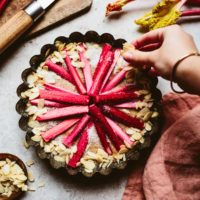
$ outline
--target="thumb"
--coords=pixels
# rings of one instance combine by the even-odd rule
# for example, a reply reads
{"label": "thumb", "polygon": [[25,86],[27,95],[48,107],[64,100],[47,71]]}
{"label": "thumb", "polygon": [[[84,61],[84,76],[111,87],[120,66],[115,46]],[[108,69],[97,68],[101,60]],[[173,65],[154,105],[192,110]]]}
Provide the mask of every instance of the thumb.
{"label": "thumb", "polygon": [[145,52],[137,50],[133,50],[135,51],[130,51],[123,54],[123,57],[126,61],[136,65],[143,65],[145,64],[150,65],[154,65],[156,58],[156,50],[149,52]]}

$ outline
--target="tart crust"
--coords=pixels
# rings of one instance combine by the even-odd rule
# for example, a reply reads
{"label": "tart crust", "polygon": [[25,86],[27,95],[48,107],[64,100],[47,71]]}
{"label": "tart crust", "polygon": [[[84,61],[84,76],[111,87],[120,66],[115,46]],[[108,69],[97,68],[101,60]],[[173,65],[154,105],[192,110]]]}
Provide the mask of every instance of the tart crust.
{"label": "tart crust", "polygon": [[[41,145],[39,140],[32,141],[34,136],[33,129],[29,125],[30,116],[26,113],[26,107],[29,100],[27,98],[23,98],[21,94],[29,89],[27,78],[32,72],[36,72],[39,65],[47,59],[47,57],[57,50],[56,44],[59,42],[67,44],[77,42],[93,42],[99,44],[103,44],[107,43],[111,45],[115,48],[122,48],[123,44],[126,40],[120,39],[115,40],[113,36],[107,33],[100,35],[93,31],[89,31],[84,35],[78,32],[75,32],[70,35],[69,38],[63,37],[59,37],[55,40],[54,44],[47,44],[42,47],[40,55],[33,56],[30,61],[31,68],[25,69],[22,74],[22,78],[23,82],[17,89],[17,93],[20,98],[16,106],[17,112],[21,115],[21,119],[19,121],[19,125],[22,130],[27,131],[26,136],[26,142],[30,145],[35,146],[37,151],[38,156],[42,159],[49,159],[52,167],[57,169],[62,167],[66,168],[69,174],[73,175],[79,172],[88,177],[92,176],[97,172],[104,175],[108,175],[112,170],[114,168],[120,169],[124,169],[127,164],[127,160],[137,160],[139,157],[140,150],[150,146],[151,135],[158,132],[159,126],[159,118],[160,117],[156,116],[150,119],[151,125],[152,123],[152,128],[147,131],[143,137],[143,143],[135,142],[134,148],[130,149],[124,153],[124,158],[120,159],[116,162],[111,162],[108,168],[100,167],[96,164],[92,171],[86,171],[82,164],[80,167],[73,168],[69,166],[64,162],[55,157],[52,153],[47,153]],[[158,81],[155,77],[151,79],[150,86],[152,97],[154,101],[153,105],[151,109],[156,111],[157,114],[160,115],[160,106],[161,93],[156,87]],[[144,72],[147,74],[147,70]],[[91,164],[90,162],[85,164]]]}

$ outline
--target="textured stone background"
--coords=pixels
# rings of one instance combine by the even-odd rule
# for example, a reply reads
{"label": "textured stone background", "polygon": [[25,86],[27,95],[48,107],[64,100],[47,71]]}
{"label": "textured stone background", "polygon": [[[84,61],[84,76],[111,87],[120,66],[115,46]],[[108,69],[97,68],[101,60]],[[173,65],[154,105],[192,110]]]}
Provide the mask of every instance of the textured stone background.
{"label": "textured stone background", "polygon": [[[30,168],[34,173],[36,177],[36,182],[28,185],[31,187],[37,188],[37,184],[43,180],[47,185],[43,188],[39,188],[34,192],[28,192],[20,199],[25,200],[34,200],[38,199],[43,200],[66,200],[70,199],[75,200],[109,200],[113,199],[120,200],[122,196],[127,179],[131,170],[131,166],[135,163],[131,163],[126,171],[115,171],[111,176],[105,177],[97,176],[91,179],[88,179],[81,176],[71,177],[69,176],[63,171],[51,169],[48,162],[39,159],[36,155],[35,151],[32,147],[28,150],[24,149],[23,142],[25,133],[19,129],[18,124],[19,116],[15,110],[15,105],[18,100],[16,93],[16,88],[21,82],[21,74],[23,70],[29,66],[29,60],[32,56],[40,52],[40,47],[48,43],[52,43],[56,37],[63,35],[68,36],[71,32],[78,31],[84,33],[90,30],[95,30],[100,34],[106,32],[113,34],[117,38],[123,38],[130,42],[142,34],[138,31],[138,27],[133,22],[133,20],[141,16],[152,8],[158,0],[138,0],[135,2],[124,8],[123,12],[113,15],[109,18],[104,17],[106,4],[111,0],[94,0],[91,10],[87,13],[48,32],[31,40],[18,44],[17,47],[12,48],[12,52],[5,54],[4,58],[0,57],[0,103],[1,107],[0,112],[0,152],[5,152],[12,153],[18,156],[24,161],[30,159],[34,159],[36,164]],[[193,35],[199,49],[200,47],[200,23],[183,22],[182,26],[185,30]],[[160,79],[158,86],[164,94],[170,91],[169,82]]]}

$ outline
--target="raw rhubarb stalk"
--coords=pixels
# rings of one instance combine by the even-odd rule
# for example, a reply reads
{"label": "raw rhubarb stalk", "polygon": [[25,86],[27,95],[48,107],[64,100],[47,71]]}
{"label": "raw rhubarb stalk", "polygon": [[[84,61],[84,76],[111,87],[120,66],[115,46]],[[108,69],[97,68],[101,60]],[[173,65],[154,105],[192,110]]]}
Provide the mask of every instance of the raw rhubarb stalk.
{"label": "raw rhubarb stalk", "polygon": [[144,128],[144,123],[138,119],[127,114],[117,109],[107,105],[103,105],[101,108],[102,112],[107,116],[114,120],[115,121],[119,122],[120,123],[127,125],[127,126],[137,128],[141,130]]}
{"label": "raw rhubarb stalk", "polygon": [[135,87],[137,86],[133,84],[129,85],[127,85],[122,87],[110,90],[102,93],[102,94],[106,94],[116,92],[122,92],[129,91],[134,89],[135,90],[139,90]]}
{"label": "raw rhubarb stalk", "polygon": [[131,92],[120,92],[114,93],[116,92],[105,94],[96,95],[94,98],[94,101],[97,103],[101,103],[101,104],[105,103],[109,103],[113,104],[125,102],[130,101],[134,99],[140,97],[133,91],[129,91]]}
{"label": "raw rhubarb stalk", "polygon": [[105,55],[104,59],[101,64],[99,68],[98,74],[96,76],[93,80],[93,83],[91,88],[88,94],[91,96],[93,96],[97,94],[98,94],[99,91],[104,77],[106,74],[108,70],[111,65],[113,58],[113,54],[114,56],[113,52],[109,52]]}
{"label": "raw rhubarb stalk", "polygon": [[102,92],[107,82],[115,67],[120,56],[120,52],[121,50],[120,49],[116,49],[114,53],[114,58],[112,64],[107,73],[104,79],[101,87],[100,92]]}
{"label": "raw rhubarb stalk", "polygon": [[136,105],[139,100],[140,99],[136,99],[130,102],[123,103],[115,105],[114,106],[114,107],[123,108],[132,108],[130,109],[136,108]]}
{"label": "raw rhubarb stalk", "polygon": [[63,144],[68,147],[70,147],[80,133],[83,131],[90,119],[90,116],[86,114],[81,118],[81,119],[74,129],[71,131],[63,141]]}
{"label": "raw rhubarb stalk", "polygon": [[9,1],[10,0],[0,0],[0,16],[3,11],[6,5]]}
{"label": "raw rhubarb stalk", "polygon": [[81,104],[85,105],[89,103],[90,97],[88,96],[82,95],[76,94],[78,95],[72,94],[67,94],[66,92],[54,91],[44,90],[40,90],[39,93],[39,97],[43,99],[59,101],[64,102],[75,104]]}
{"label": "raw rhubarb stalk", "polygon": [[87,91],[89,92],[90,89],[92,85],[93,80],[92,79],[92,75],[90,65],[88,60],[85,56],[86,51],[83,45],[84,44],[79,44],[79,45],[82,49],[82,51],[79,51],[79,54],[81,62],[83,62],[84,63],[83,72],[85,80]]}
{"label": "raw rhubarb stalk", "polygon": [[119,82],[120,84],[120,82],[125,76],[127,72],[124,68],[114,76],[108,83],[105,87],[103,91],[104,92],[108,91],[115,87]]}
{"label": "raw rhubarb stalk", "polygon": [[133,1],[136,1],[134,0],[116,0],[115,2],[111,3],[108,4],[106,8],[106,16],[107,16],[111,13],[109,12],[117,11],[121,11],[123,6],[124,6],[129,3]]}
{"label": "raw rhubarb stalk", "polygon": [[88,106],[68,106],[70,107],[59,108],[52,110],[47,111],[45,114],[39,115],[36,119],[36,120],[41,121],[49,120],[54,119],[70,116],[78,115],[80,114],[87,113],[88,111]]}
{"label": "raw rhubarb stalk", "polygon": [[200,0],[186,0],[188,1],[185,3],[190,4],[200,5]]}
{"label": "raw rhubarb stalk", "polygon": [[[65,107],[69,105],[66,104],[62,104],[57,102],[45,100],[44,101],[44,106],[51,107]],[[39,105],[37,104],[41,101],[39,100],[43,100],[44,99],[34,99],[29,102],[33,105]]]}
{"label": "raw rhubarb stalk", "polygon": [[108,52],[112,50],[112,48],[109,44],[105,44],[103,49],[102,50],[98,63],[96,69],[94,73],[93,79],[95,79],[97,74],[98,74],[99,70],[101,66],[101,64],[103,61],[105,56]]}
{"label": "raw rhubarb stalk", "polygon": [[98,135],[100,139],[102,145],[105,151],[108,155],[112,155],[112,150],[111,150],[109,142],[108,142],[103,130],[100,125],[96,119],[92,120],[94,121],[95,127]]}
{"label": "raw rhubarb stalk", "polygon": [[99,123],[100,123],[102,127],[109,137],[111,141],[112,141],[115,146],[117,150],[120,150],[122,144],[118,137],[116,135],[112,128],[111,128],[103,114],[101,112],[99,108],[94,104],[92,105],[90,105],[89,108],[90,113],[93,117],[93,118],[97,119]]}
{"label": "raw rhubarb stalk", "polygon": [[129,137],[126,132],[123,131],[119,125],[110,119],[108,118],[106,118],[109,124],[119,138],[125,143],[128,148],[131,148],[134,144],[134,143]]}
{"label": "raw rhubarb stalk", "polygon": [[185,11],[181,11],[181,16],[195,16],[200,15],[200,10],[183,10]]}
{"label": "raw rhubarb stalk", "polygon": [[45,64],[47,67],[48,65],[48,69],[54,72],[59,75],[66,80],[67,80],[72,83],[73,83],[73,80],[71,76],[67,71],[66,69],[65,69],[61,66],[54,63],[49,59],[48,59]]}
{"label": "raw rhubarb stalk", "polygon": [[77,152],[73,154],[73,155],[68,164],[70,166],[74,168],[78,167],[77,166],[77,164],[80,160],[87,146],[88,142],[88,132],[91,127],[94,124],[91,122],[90,121],[86,128],[83,132],[79,141],[77,145]]}
{"label": "raw rhubarb stalk", "polygon": [[85,87],[78,74],[77,71],[74,66],[72,66],[70,57],[69,56],[66,51],[66,55],[65,60],[66,64],[68,67],[70,73],[78,89],[81,94],[86,94],[87,92]]}
{"label": "raw rhubarb stalk", "polygon": [[76,92],[74,92],[70,90],[51,84],[47,83],[44,83],[44,85],[47,90],[51,90],[65,92],[68,94],[73,94],[78,95],[78,93]]}
{"label": "raw rhubarb stalk", "polygon": [[65,120],[52,128],[45,132],[41,135],[45,141],[46,142],[48,142],[56,137],[65,131],[66,131],[70,128],[81,119],[79,118],[75,118],[73,119],[69,119]]}

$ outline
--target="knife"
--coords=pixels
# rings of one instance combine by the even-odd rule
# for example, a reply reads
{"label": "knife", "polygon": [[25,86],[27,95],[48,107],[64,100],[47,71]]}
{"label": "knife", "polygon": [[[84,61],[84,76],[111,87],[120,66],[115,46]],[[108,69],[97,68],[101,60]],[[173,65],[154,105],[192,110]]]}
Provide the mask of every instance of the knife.
{"label": "knife", "polygon": [[44,14],[46,9],[53,3],[57,0],[34,0],[36,1],[31,2],[28,6],[18,12],[10,19],[4,24],[0,27],[0,55],[5,50],[16,40],[26,31],[33,25],[35,21],[36,21]]}

